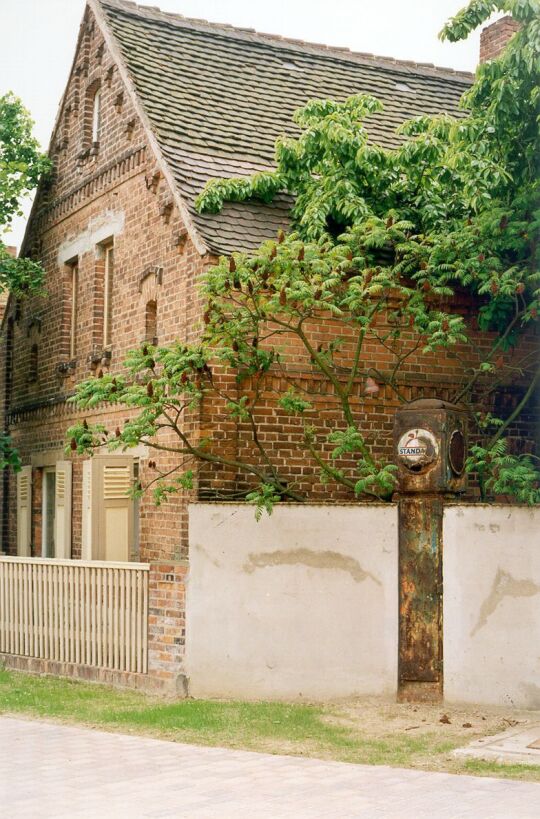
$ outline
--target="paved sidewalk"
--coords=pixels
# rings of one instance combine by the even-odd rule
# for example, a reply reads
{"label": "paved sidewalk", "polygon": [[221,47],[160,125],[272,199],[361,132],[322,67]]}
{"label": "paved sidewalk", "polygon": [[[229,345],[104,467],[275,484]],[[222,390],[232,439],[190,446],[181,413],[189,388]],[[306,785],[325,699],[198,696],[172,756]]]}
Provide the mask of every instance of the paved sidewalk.
{"label": "paved sidewalk", "polygon": [[0,816],[12,819],[50,819],[167,817],[197,819],[283,819],[348,819],[353,817],[395,819],[536,819],[540,817],[540,785],[535,784],[341,763],[194,746],[42,722],[0,717]]}

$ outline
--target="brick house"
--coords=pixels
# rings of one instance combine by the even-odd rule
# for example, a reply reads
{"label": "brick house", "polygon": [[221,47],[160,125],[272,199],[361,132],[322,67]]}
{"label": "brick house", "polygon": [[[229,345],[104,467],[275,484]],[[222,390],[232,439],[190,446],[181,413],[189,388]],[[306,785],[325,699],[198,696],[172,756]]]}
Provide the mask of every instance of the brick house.
{"label": "brick house", "polygon": [[[190,19],[120,0],[88,0],[71,71],[60,106],[49,149],[54,165],[53,177],[39,188],[21,252],[41,259],[47,273],[46,296],[8,302],[2,325],[3,423],[21,452],[24,468],[18,476],[3,473],[1,513],[4,551],[22,556],[153,563],[170,583],[184,575],[187,552],[187,500],[208,495],[236,478],[202,471],[196,491],[177,496],[158,510],[149,497],[134,503],[125,493],[136,474],[144,481],[149,472],[147,448],[86,460],[65,457],[65,432],[79,414],[67,401],[76,383],[98,370],[119,370],[127,351],[147,339],[165,345],[176,339],[193,340],[199,332],[201,309],[197,286],[202,273],[221,254],[253,249],[287,223],[288,200],[282,196],[271,206],[260,203],[228,204],[220,215],[198,215],[193,201],[208,178],[252,173],[272,166],[274,139],[290,126],[292,112],[311,97],[343,97],[365,91],[382,99],[385,111],[371,120],[370,133],[382,146],[396,144],[395,128],[404,120],[420,113],[454,112],[472,76],[446,69],[376,57]],[[443,356],[411,367],[410,396],[443,394],[459,380],[455,360]],[[275,414],[269,416],[277,431],[286,429],[289,444],[275,443],[294,468],[315,474],[316,466],[302,458],[295,464],[297,432]],[[363,411],[388,439],[394,405],[379,401]],[[127,414],[97,408],[91,419],[112,428]],[[227,437],[210,411],[193,423]],[[154,626],[167,608],[167,593],[154,614]],[[308,481],[307,492],[315,499],[324,488]],[[328,398],[326,419],[321,423],[332,425],[331,402]],[[249,446],[237,429],[235,447]],[[178,638],[173,650],[181,656],[182,640]],[[479,336],[479,351],[490,339]],[[180,583],[170,599],[182,596]]]}

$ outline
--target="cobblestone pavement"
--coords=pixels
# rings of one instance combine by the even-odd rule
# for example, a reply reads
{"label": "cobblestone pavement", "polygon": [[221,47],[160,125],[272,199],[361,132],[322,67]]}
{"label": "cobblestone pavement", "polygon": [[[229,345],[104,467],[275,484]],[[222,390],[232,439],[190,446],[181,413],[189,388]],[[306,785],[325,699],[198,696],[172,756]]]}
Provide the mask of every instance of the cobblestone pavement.
{"label": "cobblestone pavement", "polygon": [[49,723],[0,717],[0,816],[11,819],[27,817],[34,819],[100,817],[187,817],[195,819],[278,819],[292,817],[299,819],[346,819],[350,817],[396,819],[457,819],[463,817],[478,819],[531,819],[540,817],[540,784],[341,763],[194,746]]}

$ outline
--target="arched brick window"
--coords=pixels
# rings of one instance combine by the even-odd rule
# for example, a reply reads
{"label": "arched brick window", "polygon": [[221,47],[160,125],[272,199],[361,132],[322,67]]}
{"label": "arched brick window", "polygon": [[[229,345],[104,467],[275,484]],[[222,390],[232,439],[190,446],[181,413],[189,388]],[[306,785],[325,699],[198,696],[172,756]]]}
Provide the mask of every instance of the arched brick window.
{"label": "arched brick window", "polygon": [[101,136],[102,115],[101,83],[99,79],[93,82],[86,88],[84,108],[83,133],[82,137],[83,141],[83,148],[89,151],[98,149]]}
{"label": "arched brick window", "polygon": [[145,340],[153,344],[157,344],[157,300],[151,299],[146,303],[145,310]]}
{"label": "arched brick window", "polygon": [[101,90],[98,86],[94,93],[92,103],[92,124],[91,141],[93,145],[98,144],[100,139],[101,119]]}

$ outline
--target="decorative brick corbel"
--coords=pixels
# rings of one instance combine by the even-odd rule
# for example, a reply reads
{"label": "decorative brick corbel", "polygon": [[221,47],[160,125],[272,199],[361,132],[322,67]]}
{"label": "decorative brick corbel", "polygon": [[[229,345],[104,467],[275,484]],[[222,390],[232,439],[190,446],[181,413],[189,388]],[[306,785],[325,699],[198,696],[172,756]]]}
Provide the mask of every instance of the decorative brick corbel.
{"label": "decorative brick corbel", "polygon": [[109,68],[106,73],[105,78],[105,82],[108,88],[110,88],[112,84],[113,77],[115,69],[115,65],[114,64],[109,67]]}
{"label": "decorative brick corbel", "polygon": [[110,364],[112,359],[112,351],[109,349],[94,349],[87,357],[87,362],[92,369],[96,369],[100,365],[107,368]]}
{"label": "decorative brick corbel", "polygon": [[159,212],[163,219],[164,224],[169,224],[173,209],[173,201],[166,201],[160,208]]}
{"label": "decorative brick corbel", "polygon": [[188,237],[188,230],[184,227],[175,233],[173,237],[172,245],[177,248],[181,251],[183,251]]}
{"label": "decorative brick corbel", "polygon": [[103,57],[105,45],[103,41],[98,48],[96,52],[96,63],[101,64]]}
{"label": "decorative brick corbel", "polygon": [[125,132],[128,139],[128,141],[132,139],[136,124],[136,120],[135,119],[131,119],[127,122]]}
{"label": "decorative brick corbel", "polygon": [[161,176],[161,172],[158,170],[145,175],[145,180],[146,186],[148,190],[155,194],[157,190]]}
{"label": "decorative brick corbel", "polygon": [[77,359],[72,359],[70,360],[60,361],[56,366],[56,371],[58,375],[62,377],[66,377],[69,375],[74,375],[77,363]]}
{"label": "decorative brick corbel", "polygon": [[87,357],[87,363],[93,368],[97,367],[97,365],[101,363],[102,354],[102,350],[93,350]]}
{"label": "decorative brick corbel", "polygon": [[122,110],[124,102],[124,95],[123,91],[120,91],[116,96],[115,100],[114,101],[114,107],[117,113],[120,113]]}

